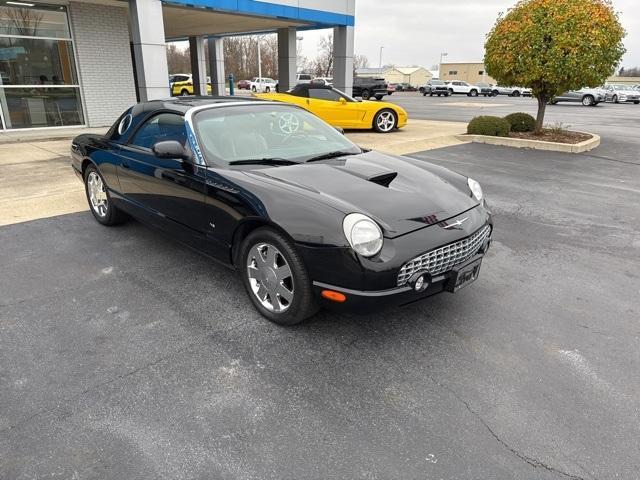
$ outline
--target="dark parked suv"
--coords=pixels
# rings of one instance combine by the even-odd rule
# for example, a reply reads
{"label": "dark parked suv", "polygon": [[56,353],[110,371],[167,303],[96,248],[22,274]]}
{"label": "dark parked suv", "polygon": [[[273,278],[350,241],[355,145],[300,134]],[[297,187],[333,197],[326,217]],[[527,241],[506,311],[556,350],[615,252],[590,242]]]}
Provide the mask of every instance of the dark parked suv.
{"label": "dark parked suv", "polygon": [[383,97],[388,94],[387,84],[383,78],[377,78],[355,77],[353,84],[353,90],[352,97],[360,97],[364,100],[369,100],[372,96],[378,100],[382,100]]}

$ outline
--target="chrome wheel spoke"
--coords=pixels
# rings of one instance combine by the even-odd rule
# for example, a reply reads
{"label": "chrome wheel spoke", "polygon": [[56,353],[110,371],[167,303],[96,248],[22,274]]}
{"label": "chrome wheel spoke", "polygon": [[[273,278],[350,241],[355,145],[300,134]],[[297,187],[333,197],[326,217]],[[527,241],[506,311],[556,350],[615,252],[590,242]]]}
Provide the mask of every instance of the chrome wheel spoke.
{"label": "chrome wheel spoke", "polygon": [[283,284],[279,284],[276,289],[276,292],[277,296],[283,299],[289,304],[293,299],[293,292],[291,291],[286,287]]}
{"label": "chrome wheel spoke", "polygon": [[266,287],[262,284],[260,283],[256,292],[255,292],[258,297],[262,302],[266,301],[269,294],[269,292]]}
{"label": "chrome wheel spoke", "polygon": [[266,256],[266,265],[270,267],[275,268],[276,266],[276,259],[277,251],[274,247],[270,246],[268,246]]}
{"label": "chrome wheel spoke", "polygon": [[248,266],[247,271],[248,269],[248,275],[250,279],[260,280],[260,272],[258,268],[254,266]]}
{"label": "chrome wheel spoke", "polygon": [[292,276],[291,270],[288,264],[284,264],[283,266],[277,268],[276,271],[277,280],[281,282],[282,281]]}
{"label": "chrome wheel spoke", "polygon": [[263,254],[262,249],[258,246],[254,248],[254,259],[257,265],[257,268],[260,269],[267,265],[264,257]]}

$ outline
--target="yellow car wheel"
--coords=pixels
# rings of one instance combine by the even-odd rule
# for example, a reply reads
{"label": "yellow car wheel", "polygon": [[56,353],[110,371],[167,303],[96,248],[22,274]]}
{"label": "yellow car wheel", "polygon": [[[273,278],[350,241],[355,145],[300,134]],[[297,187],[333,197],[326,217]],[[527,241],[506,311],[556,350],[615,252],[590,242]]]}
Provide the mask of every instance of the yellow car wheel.
{"label": "yellow car wheel", "polygon": [[374,130],[380,133],[388,133],[392,131],[397,127],[398,123],[398,118],[396,112],[390,109],[382,109],[374,115],[373,126]]}

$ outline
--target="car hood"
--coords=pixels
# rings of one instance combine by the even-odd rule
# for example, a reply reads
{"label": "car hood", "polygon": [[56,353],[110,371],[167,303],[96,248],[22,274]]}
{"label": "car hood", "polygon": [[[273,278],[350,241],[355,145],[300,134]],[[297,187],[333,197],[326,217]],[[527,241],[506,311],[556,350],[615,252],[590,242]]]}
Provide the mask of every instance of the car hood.
{"label": "car hood", "polygon": [[461,181],[455,186],[444,178],[427,170],[429,164],[418,160],[388,155],[377,152],[369,152],[345,157],[315,163],[257,169],[244,173],[297,191],[311,199],[325,203],[345,214],[357,212],[366,214],[375,219],[383,229],[386,237],[391,238],[409,233],[449,219],[475,207],[478,203],[469,191],[460,190]]}

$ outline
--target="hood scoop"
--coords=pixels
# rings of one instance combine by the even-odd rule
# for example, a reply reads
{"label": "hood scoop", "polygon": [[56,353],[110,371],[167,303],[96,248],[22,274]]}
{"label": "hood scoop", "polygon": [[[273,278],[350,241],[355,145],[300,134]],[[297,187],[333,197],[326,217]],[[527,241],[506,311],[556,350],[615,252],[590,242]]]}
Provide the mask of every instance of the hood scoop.
{"label": "hood scoop", "polygon": [[361,157],[350,157],[347,161],[334,167],[337,168],[345,172],[365,180],[387,188],[388,188],[393,180],[398,176],[398,172],[385,166],[372,163]]}
{"label": "hood scoop", "polygon": [[368,181],[372,182],[385,187],[388,188],[392,181],[397,177],[398,173],[396,172],[388,172],[390,173],[385,173],[377,175],[367,178]]}

